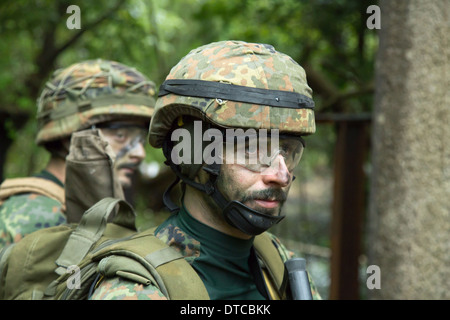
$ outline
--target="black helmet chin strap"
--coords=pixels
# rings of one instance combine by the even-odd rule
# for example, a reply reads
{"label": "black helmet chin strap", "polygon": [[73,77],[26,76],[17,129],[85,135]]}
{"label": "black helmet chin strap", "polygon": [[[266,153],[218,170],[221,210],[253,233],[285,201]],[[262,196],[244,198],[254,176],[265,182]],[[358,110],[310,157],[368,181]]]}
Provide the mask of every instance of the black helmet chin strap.
{"label": "black helmet chin strap", "polygon": [[219,190],[216,183],[220,170],[220,164],[215,164],[204,166],[203,170],[209,174],[209,179],[205,184],[201,184],[194,181],[181,173],[180,168],[170,160],[170,152],[166,142],[164,142],[163,151],[166,156],[166,163],[170,166],[177,176],[176,180],[169,187],[164,194],[163,198],[164,204],[168,207],[171,212],[177,211],[178,207],[172,201],[169,196],[170,191],[180,179],[187,184],[211,196],[219,208],[223,208],[222,213],[225,219],[230,225],[247,234],[253,236],[260,234],[279,222],[285,217],[284,215],[276,216],[268,215],[252,209],[237,201],[228,201]]}

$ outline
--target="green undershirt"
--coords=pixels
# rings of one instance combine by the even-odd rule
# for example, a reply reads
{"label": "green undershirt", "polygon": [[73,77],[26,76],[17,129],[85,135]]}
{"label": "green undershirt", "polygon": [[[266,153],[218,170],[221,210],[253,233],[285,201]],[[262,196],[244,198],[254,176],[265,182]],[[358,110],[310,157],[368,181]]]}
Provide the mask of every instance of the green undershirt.
{"label": "green undershirt", "polygon": [[178,213],[167,220],[156,230],[156,234],[162,229],[170,225],[177,226],[191,237],[200,242],[200,255],[193,261],[192,266],[197,272],[204,283],[211,299],[231,299],[254,300],[264,299],[257,289],[252,276],[250,272],[249,263],[250,250],[253,244],[253,238],[246,240],[233,237],[220,232],[200,222],[191,216],[183,205]]}

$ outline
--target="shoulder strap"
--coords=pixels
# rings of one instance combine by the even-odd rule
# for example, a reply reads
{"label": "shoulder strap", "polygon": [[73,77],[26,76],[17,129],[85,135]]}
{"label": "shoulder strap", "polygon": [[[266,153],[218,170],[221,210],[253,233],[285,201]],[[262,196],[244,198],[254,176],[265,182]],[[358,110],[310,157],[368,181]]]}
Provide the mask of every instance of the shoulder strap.
{"label": "shoulder strap", "polygon": [[[67,270],[70,266],[77,265],[82,261],[94,246],[104,233],[107,226],[108,219],[115,209],[116,205],[119,204],[119,211],[113,221],[115,223],[135,231],[135,213],[133,207],[124,200],[107,197],[99,201],[85,212],[75,230],[70,235],[61,253],[55,262],[57,268],[53,271],[60,276],[65,275]],[[45,296],[54,296],[59,282],[58,278],[49,285],[45,291]]]}
{"label": "shoulder strap", "polygon": [[65,211],[65,197],[64,188],[53,182],[49,180],[37,177],[26,177],[20,178],[7,179],[1,184],[0,189],[0,205],[8,198],[14,195],[22,193],[35,193],[43,195],[56,200],[63,205],[63,211]]}
{"label": "shoulder strap", "polygon": [[153,232],[154,228],[136,234],[133,238],[126,241],[116,243],[95,253],[95,260],[99,261],[98,270],[107,277],[119,276],[146,285],[152,284],[158,287],[163,294],[169,299],[179,300],[190,299],[199,299],[203,300],[210,299],[203,282],[196,272],[181,254],[156,237]]}
{"label": "shoulder strap", "polygon": [[[270,293],[277,298],[285,300],[286,296],[287,278],[284,263],[277,248],[272,239],[267,233],[263,233],[255,237],[254,244],[257,256],[261,261],[263,265],[263,274]],[[277,292],[270,292],[272,287]]]}
{"label": "shoulder strap", "polygon": [[69,266],[79,264],[93,246],[100,238],[103,234],[106,228],[108,218],[112,213],[118,203],[120,203],[119,212],[115,218],[114,222],[131,229],[135,229],[134,220],[135,215],[132,206],[125,201],[120,199],[108,198],[104,198],[98,202],[84,213],[78,226],[71,234],[60,256],[56,261],[58,268],[54,271],[60,275],[64,273]]}
{"label": "shoulder strap", "polygon": [[8,259],[12,250],[16,244],[17,243],[12,243],[7,245],[2,249],[0,251],[0,277],[2,276],[4,268],[5,268]]}

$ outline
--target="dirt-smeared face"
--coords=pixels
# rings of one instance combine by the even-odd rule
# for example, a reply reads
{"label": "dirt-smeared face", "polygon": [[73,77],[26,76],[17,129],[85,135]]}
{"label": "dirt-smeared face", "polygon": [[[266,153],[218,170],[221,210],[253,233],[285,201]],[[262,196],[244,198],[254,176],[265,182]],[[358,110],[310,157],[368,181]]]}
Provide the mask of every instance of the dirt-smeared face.
{"label": "dirt-smeared face", "polygon": [[148,130],[148,126],[143,122],[139,122],[110,122],[100,127],[105,140],[109,143],[116,155],[114,167],[117,177],[123,187],[129,187],[132,182],[132,177],[138,168],[140,164],[145,158],[146,154],[144,144],[146,141]]}

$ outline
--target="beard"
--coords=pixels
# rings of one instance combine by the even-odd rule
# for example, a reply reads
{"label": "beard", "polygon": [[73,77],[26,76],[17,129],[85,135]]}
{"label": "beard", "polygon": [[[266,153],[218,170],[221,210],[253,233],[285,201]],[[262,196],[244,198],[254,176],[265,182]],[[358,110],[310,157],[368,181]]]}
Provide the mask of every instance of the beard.
{"label": "beard", "polygon": [[[278,188],[269,188],[263,190],[253,191],[243,195],[238,201],[259,212],[270,215],[276,216],[280,215],[281,210],[287,198],[287,192],[284,191]],[[279,203],[278,207],[274,208],[265,208],[258,206],[253,206],[254,200],[278,201]]]}
{"label": "beard", "polygon": [[132,174],[131,172],[127,173],[127,176],[132,176],[139,168],[139,163],[125,163],[117,165],[117,170],[120,170],[125,168],[133,170]]}
{"label": "beard", "polygon": [[[231,201],[235,200],[238,201],[252,209],[262,213],[274,216],[280,215],[283,206],[286,200],[289,189],[284,190],[280,188],[274,188],[274,187],[261,190],[251,191],[241,190],[235,182],[228,178],[222,173],[218,178],[217,185],[220,191],[227,200]],[[254,200],[278,201],[279,205],[274,208],[265,208],[258,205]]]}
{"label": "beard", "polygon": [[[133,178],[137,171],[138,171],[139,165],[138,163],[125,163],[121,164],[117,164],[114,168],[114,173],[116,177],[119,181],[123,188],[127,188],[131,187]],[[124,171],[120,169],[130,169],[133,171]]]}

